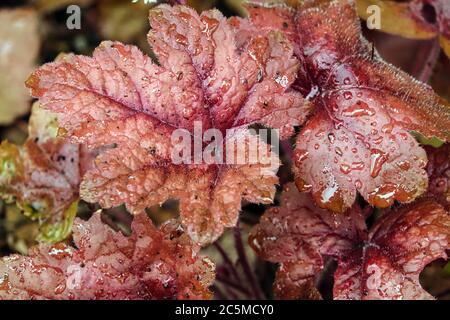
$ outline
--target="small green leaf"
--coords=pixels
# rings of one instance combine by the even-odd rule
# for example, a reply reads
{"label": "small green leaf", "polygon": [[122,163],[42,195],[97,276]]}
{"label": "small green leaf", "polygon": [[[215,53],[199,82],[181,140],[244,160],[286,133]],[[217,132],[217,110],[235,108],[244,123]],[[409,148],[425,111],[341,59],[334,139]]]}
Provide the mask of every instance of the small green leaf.
{"label": "small green leaf", "polygon": [[45,219],[50,209],[47,203],[43,198],[42,200],[37,201],[39,200],[34,201],[31,203],[21,203],[17,200],[17,205],[22,208],[25,216],[33,220],[41,219]]}
{"label": "small green leaf", "polygon": [[57,137],[58,133],[58,126],[57,117],[55,114],[44,109],[37,103],[35,103],[32,108],[31,116],[29,122],[29,137],[39,138],[40,143],[47,141],[49,139],[53,139]]}
{"label": "small green leaf", "polygon": [[450,276],[450,262],[448,262],[444,267],[443,269],[444,273]]}
{"label": "small green leaf", "polygon": [[428,145],[434,147],[434,148],[438,148],[442,146],[445,142],[436,137],[433,136],[433,137],[428,138],[424,136],[420,133],[416,131],[410,131],[410,132],[420,144],[424,145]]}
{"label": "small green leaf", "polygon": [[78,207],[78,200],[74,201],[62,215],[59,220],[55,222],[50,219],[42,224],[40,228],[40,233],[37,239],[38,241],[48,243],[54,243],[59,242],[63,240],[69,236],[72,230],[74,219],[77,213]]}
{"label": "small green leaf", "polygon": [[9,184],[14,179],[21,176],[23,171],[23,167],[21,161],[19,148],[13,144],[5,141],[0,144],[0,184]]}

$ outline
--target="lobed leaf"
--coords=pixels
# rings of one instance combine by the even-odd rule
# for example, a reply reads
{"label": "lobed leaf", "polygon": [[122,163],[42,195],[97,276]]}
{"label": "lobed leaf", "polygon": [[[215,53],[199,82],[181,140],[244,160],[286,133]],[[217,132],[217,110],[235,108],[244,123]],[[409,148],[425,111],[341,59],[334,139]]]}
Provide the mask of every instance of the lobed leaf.
{"label": "lobed leaf", "polygon": [[333,214],[329,211],[314,207],[310,195],[302,194],[291,183],[283,193],[280,207],[271,209],[263,215],[259,224],[253,230],[250,239],[250,244],[263,259],[280,264],[274,287],[279,298],[300,299],[309,298],[314,289],[314,278],[323,267],[323,259],[330,256],[337,260],[338,267],[334,275],[334,299],[428,299],[433,298],[419,284],[419,274],[428,263],[440,258],[447,259],[446,250],[450,249],[450,215],[444,208],[433,200],[425,199],[411,205],[387,213],[368,231],[365,226],[363,213],[356,205],[348,211],[348,215]]}
{"label": "lobed leaf", "polygon": [[169,221],[158,230],[145,215],[136,216],[132,225],[133,233],[128,237],[111,229],[101,221],[101,214],[96,212],[89,221],[75,220],[73,236],[76,248],[62,243],[51,245],[42,244],[32,249],[29,256],[13,255],[0,259],[0,299],[61,299],[65,300],[82,299],[112,299],[206,299],[211,297],[208,287],[214,279],[214,265],[207,259],[197,255],[199,248],[193,245],[181,227],[175,221]]}
{"label": "lobed leaf", "polygon": [[[300,94],[289,89],[296,77],[298,62],[293,56],[293,47],[276,31],[265,36],[256,36],[239,46],[236,39],[239,32],[218,10],[205,11],[200,15],[188,7],[161,5],[150,11],[151,30],[147,36],[159,63],[154,62],[137,48],[116,42],[103,42],[90,57],[70,55],[60,61],[42,66],[27,80],[27,85],[45,108],[58,114],[59,122],[73,142],[85,144],[92,148],[105,147],[95,161],[95,165],[85,176],[81,185],[81,196],[85,201],[100,203],[105,209],[125,203],[130,212],[139,213],[145,208],[172,198],[180,200],[180,215],[188,233],[198,242],[208,243],[219,237],[224,228],[234,226],[237,221],[241,198],[258,203],[269,203],[273,197],[277,180],[275,173],[279,162],[277,155],[270,152],[270,147],[244,128],[255,123],[279,129],[282,139],[293,135],[293,127],[302,123],[310,109]],[[174,164],[171,157],[173,149],[171,137],[176,129],[185,129],[194,137],[196,123],[202,125],[201,134],[210,128],[218,129],[225,135],[224,151],[233,138],[247,148],[259,144],[266,160],[273,159],[265,164]]]}
{"label": "lobed leaf", "polygon": [[321,296],[314,287],[314,279],[317,273],[322,269],[324,255],[339,256],[353,248],[354,244],[363,241],[360,234],[364,227],[364,219],[358,207],[351,211],[351,215],[335,215],[329,211],[315,207],[311,195],[304,193],[299,193],[295,185],[291,183],[286,186],[280,198],[281,207],[274,207],[268,210],[262,217],[259,224],[253,229],[249,239],[250,244],[263,259],[280,264],[274,286],[274,291],[277,297],[283,299],[300,299]]}
{"label": "lobed leaf", "polygon": [[[408,132],[414,130],[427,137],[435,137],[446,142],[450,137],[450,108],[448,103],[438,97],[429,86],[419,82],[400,70],[382,60],[361,34],[359,22],[353,1],[342,0],[321,3],[311,7],[302,7],[298,10],[281,6],[269,7],[251,7],[249,12],[252,23],[266,29],[285,29],[286,35],[296,44],[295,51],[302,63],[294,87],[303,92],[315,107],[315,112],[302,129],[296,140],[294,171],[299,190],[311,190],[318,205],[336,212],[344,212],[351,207],[358,192],[371,204],[383,208],[392,205],[394,201],[410,202],[426,191],[428,182],[425,168],[427,160],[425,152]],[[275,14],[280,20],[267,19]],[[279,21],[274,26],[272,21]]]}
{"label": "lobed leaf", "polygon": [[335,276],[334,299],[399,299],[412,300],[433,299],[433,297],[421,287],[419,280],[420,273],[426,265],[437,259],[447,259],[446,250],[450,249],[450,215],[438,203],[428,200],[423,200],[409,207],[408,206],[384,216],[372,229],[369,234],[370,242],[361,248],[357,249],[339,261]]}
{"label": "lobed leaf", "polygon": [[39,240],[47,242],[57,242],[65,238],[70,234],[72,223],[77,211],[78,191],[81,176],[90,160],[89,152],[82,151],[78,145],[72,145],[62,138],[58,138],[56,134],[58,129],[55,116],[40,108],[38,104],[34,104],[29,125],[29,137],[23,146],[17,146],[5,141],[0,145],[0,196],[9,202],[15,202],[30,218],[39,220],[41,225]]}

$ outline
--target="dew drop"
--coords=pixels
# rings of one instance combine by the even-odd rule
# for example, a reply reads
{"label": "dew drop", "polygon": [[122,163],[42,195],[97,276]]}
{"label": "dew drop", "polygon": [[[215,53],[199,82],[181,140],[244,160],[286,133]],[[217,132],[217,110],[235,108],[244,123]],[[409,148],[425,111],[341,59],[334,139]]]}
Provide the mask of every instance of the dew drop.
{"label": "dew drop", "polygon": [[219,24],[219,21],[216,19],[205,16],[203,16],[202,15],[201,20],[204,23],[205,27],[205,28],[201,31],[207,34],[209,36],[216,30]]}
{"label": "dew drop", "polygon": [[312,185],[307,183],[302,179],[301,178],[297,178],[296,180],[295,178],[295,183],[297,187],[300,192],[306,192],[311,190],[312,189]]}
{"label": "dew drop", "polygon": [[397,189],[396,185],[392,184],[385,184],[375,189],[375,191],[371,192],[369,195],[369,202],[370,202],[376,206],[381,208],[385,208],[390,206],[393,202],[396,194]]}
{"label": "dew drop", "polygon": [[181,34],[177,33],[175,36],[175,41],[180,44],[185,46],[188,45],[188,41],[187,37]]}
{"label": "dew drop", "polygon": [[365,166],[364,162],[352,162],[352,170],[363,170]]}
{"label": "dew drop", "polygon": [[340,165],[340,171],[344,174],[348,174],[350,173],[352,169],[351,168],[348,164],[343,163],[343,164]]}
{"label": "dew drop", "polygon": [[186,119],[191,117],[194,111],[193,108],[189,107],[184,107],[182,110],[182,114],[185,119],[186,117]]}
{"label": "dew drop", "polygon": [[229,88],[230,90],[231,85],[231,81],[227,79],[223,80],[221,84],[220,89],[223,94],[227,92],[228,92]]}
{"label": "dew drop", "polygon": [[334,143],[335,139],[335,135],[333,133],[329,133],[328,136],[328,140],[331,142],[329,143]]}
{"label": "dew drop", "polygon": [[387,155],[382,151],[378,149],[372,149],[371,152],[370,173],[372,178],[376,178],[380,172],[384,163],[387,161]]}
{"label": "dew drop", "polygon": [[372,108],[366,103],[362,101],[358,101],[357,103],[343,110],[343,115],[349,117],[372,116],[375,114],[375,110]]}
{"label": "dew drop", "polygon": [[296,166],[300,166],[303,161],[308,157],[309,153],[307,150],[303,149],[296,149],[294,153],[295,159],[294,157]]}
{"label": "dew drop", "polygon": [[7,274],[3,275],[0,275],[0,290],[9,290],[10,288],[9,279]]}
{"label": "dew drop", "polygon": [[349,100],[352,99],[353,96],[351,92],[349,91],[345,91],[343,94],[345,100]]}
{"label": "dew drop", "polygon": [[275,79],[275,80],[278,84],[284,88],[286,88],[288,86],[289,82],[288,77],[286,75],[282,76],[281,75],[277,75]]}
{"label": "dew drop", "polygon": [[314,193],[314,198],[319,206],[322,208],[328,209],[334,212],[342,213],[345,209],[342,194],[337,183],[335,182],[323,188],[318,192]]}
{"label": "dew drop", "polygon": [[409,170],[411,166],[411,163],[410,165],[409,161],[404,160],[406,161],[399,161],[397,164],[399,168],[405,171]]}
{"label": "dew drop", "polygon": [[65,281],[62,282],[57,286],[56,287],[54,290],[55,295],[57,295],[61,294],[65,291],[66,287]]}
{"label": "dew drop", "polygon": [[373,143],[378,145],[381,144],[384,139],[384,137],[382,136],[378,136],[378,137],[373,139]]}

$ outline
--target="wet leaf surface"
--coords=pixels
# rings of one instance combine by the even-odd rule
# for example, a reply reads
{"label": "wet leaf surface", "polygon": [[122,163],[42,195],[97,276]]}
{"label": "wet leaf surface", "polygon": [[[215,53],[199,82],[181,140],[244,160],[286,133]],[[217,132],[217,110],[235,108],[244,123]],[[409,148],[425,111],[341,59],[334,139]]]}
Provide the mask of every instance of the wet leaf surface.
{"label": "wet leaf surface", "polygon": [[168,222],[158,231],[144,214],[136,217],[132,225],[133,233],[128,237],[111,229],[101,221],[100,213],[96,213],[88,222],[77,218],[74,225],[74,247],[61,243],[53,245],[40,245],[32,249],[29,256],[11,255],[0,260],[0,299],[126,299],[206,299],[211,297],[208,287],[214,279],[214,265],[207,259],[197,255],[199,247],[193,246],[189,238],[175,221]]}
{"label": "wet leaf surface", "polygon": [[347,215],[337,214],[313,206],[311,197],[307,194],[300,194],[293,184],[286,186],[280,207],[270,208],[252,232],[249,242],[261,257],[269,261],[279,263],[274,289],[279,298],[290,299],[314,299],[318,294],[313,285],[314,278],[323,267],[324,257],[330,256],[337,260],[338,266],[334,276],[333,298],[339,299],[432,299],[431,295],[422,288],[419,282],[419,276],[424,267],[434,260],[447,258],[446,252],[450,247],[450,215],[445,209],[433,200],[421,200],[416,203],[384,214],[370,230],[366,230],[364,213],[355,205]]}
{"label": "wet leaf surface", "polygon": [[[344,213],[354,202],[358,193],[373,205],[384,208],[393,204],[395,200],[409,203],[427,190],[427,179],[425,168],[427,159],[425,152],[410,134],[409,130],[415,130],[428,137],[436,136],[444,141],[450,138],[450,109],[448,103],[436,95],[431,88],[382,60],[362,36],[354,5],[348,1],[332,1],[310,9],[300,7],[298,11],[282,6],[276,6],[272,8],[249,6],[249,14],[253,24],[261,26],[257,30],[281,30],[296,44],[295,51],[301,62],[298,77],[294,87],[305,94],[315,107],[315,113],[302,129],[297,138],[294,154],[294,171],[299,189],[312,192],[316,202],[320,207]],[[254,32],[251,25],[248,32]]]}
{"label": "wet leaf surface", "polygon": [[[125,203],[131,212],[139,213],[149,206],[162,203],[171,198],[179,199],[182,222],[197,242],[208,243],[216,239],[226,227],[235,226],[242,198],[255,203],[270,203],[275,191],[278,157],[269,151],[269,147],[244,128],[257,122],[279,130],[283,138],[291,136],[294,132],[293,127],[303,122],[310,108],[299,93],[288,89],[295,79],[298,63],[293,56],[293,49],[279,32],[272,32],[266,36],[257,36],[237,47],[235,39],[240,30],[231,24],[217,11],[207,11],[199,15],[187,7],[161,5],[150,12],[151,29],[148,38],[158,59],[158,65],[135,47],[115,42],[103,42],[95,51],[92,57],[68,55],[61,61],[42,66],[26,82],[43,106],[59,115],[59,123],[75,143],[83,143],[90,147],[113,146],[96,158],[95,167],[87,173],[81,185],[81,197],[90,202],[99,202],[105,209]],[[249,156],[249,146],[260,145],[265,157],[255,164],[235,164],[228,158],[228,165],[214,164],[174,164],[172,160],[172,144],[170,138],[176,129],[184,129],[193,136],[196,123],[201,125],[200,134],[213,127],[225,134],[224,155],[230,149],[229,142],[237,141],[245,147],[245,157]]]}
{"label": "wet leaf surface", "polygon": [[18,146],[5,141],[0,146],[0,196],[8,202],[16,203],[28,217],[41,221],[40,234],[39,239],[46,242],[55,242],[63,240],[70,234],[73,220],[77,212],[78,192],[81,176],[91,160],[88,152],[82,152],[79,146],[71,144],[66,140],[56,136],[58,129],[55,116],[45,111],[35,103],[29,125],[29,136],[23,146]]}

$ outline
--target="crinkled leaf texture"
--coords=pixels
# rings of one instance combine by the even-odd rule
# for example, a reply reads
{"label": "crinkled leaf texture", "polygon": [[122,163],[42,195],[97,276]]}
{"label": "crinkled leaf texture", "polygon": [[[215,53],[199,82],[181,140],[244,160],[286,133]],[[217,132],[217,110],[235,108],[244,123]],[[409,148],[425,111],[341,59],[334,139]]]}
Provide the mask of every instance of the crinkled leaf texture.
{"label": "crinkled leaf texture", "polygon": [[348,215],[334,214],[327,210],[315,207],[309,194],[299,193],[293,184],[288,184],[281,198],[281,207],[269,209],[263,216],[259,225],[255,227],[250,237],[250,245],[266,260],[280,264],[274,287],[277,297],[291,299],[308,298],[314,290],[313,284],[314,276],[322,269],[324,257],[332,257],[338,261],[338,267],[334,275],[333,299],[429,299],[433,298],[419,284],[419,274],[426,265],[439,258],[447,259],[446,250],[450,249],[450,214],[434,200],[425,199],[385,214],[370,230],[366,230],[364,216],[360,208],[355,205],[350,209]]}
{"label": "crinkled leaf texture", "polygon": [[14,255],[3,258],[0,262],[0,299],[7,299],[130,299],[206,299],[211,297],[208,287],[214,279],[214,266],[210,260],[197,255],[199,247],[192,244],[190,239],[183,231],[180,225],[172,220],[164,224],[159,231],[145,215],[136,216],[132,225],[132,234],[128,237],[112,229],[101,221],[101,214],[97,212],[87,222],[76,217],[73,235],[76,248],[61,243],[53,245],[40,245],[32,249],[29,256]]}
{"label": "crinkled leaf texture", "polygon": [[443,202],[443,204],[450,208],[450,144],[445,144],[438,148],[431,147],[427,146],[426,148],[427,154],[429,161],[427,165],[427,170],[429,177],[429,192]]}
{"label": "crinkled leaf texture", "polygon": [[447,56],[450,57],[450,3],[446,0],[412,0],[408,2],[403,2],[372,0],[357,0],[358,13],[361,18],[367,19],[373,12],[367,8],[372,5],[378,5],[381,9],[381,30],[388,33],[414,39],[430,39],[438,36],[440,44]]}
{"label": "crinkled leaf texture", "polygon": [[30,98],[24,85],[24,82],[29,74],[33,71],[35,62],[39,49],[38,18],[36,12],[30,9],[5,9],[0,11],[0,75],[0,125],[10,124],[18,117],[23,115],[30,111]]}
{"label": "crinkled leaf texture", "polygon": [[258,203],[270,203],[273,197],[277,181],[278,156],[270,151],[270,146],[259,141],[264,159],[256,164],[251,163],[222,165],[218,164],[173,164],[171,136],[176,129],[184,128],[194,135],[195,122],[202,124],[202,129],[215,128],[225,134],[225,129],[234,129],[225,136],[224,146],[235,138],[245,149],[258,143],[258,137],[249,133],[244,127],[257,123],[278,129],[283,139],[293,134],[293,126],[301,124],[310,109],[300,94],[289,89],[296,77],[298,66],[291,46],[279,32],[272,32],[265,36],[255,36],[241,47],[237,46],[235,39],[240,30],[234,27],[217,10],[207,11],[199,15],[189,7],[161,5],[150,11],[151,30],[148,39],[158,59],[158,65],[137,48],[119,43],[103,42],[95,51],[92,57],[68,55],[62,61],[41,66],[26,82],[32,93],[48,109],[59,114],[59,124],[66,129],[73,142],[86,144],[90,147],[109,146],[96,160],[94,168],[87,173],[81,185],[81,197],[90,202],[99,202],[103,208],[125,204],[132,213],[139,213],[149,206],[162,203],[169,198],[179,199],[182,222],[196,242],[209,243],[222,233],[225,226],[235,226],[242,199]]}
{"label": "crinkled leaf texture", "polygon": [[427,190],[426,154],[409,132],[415,130],[428,137],[435,136],[443,140],[450,139],[450,106],[437,96],[430,87],[417,81],[408,75],[382,60],[361,35],[360,24],[352,1],[343,0],[326,2],[309,8],[296,9],[281,6],[269,7],[249,6],[251,23],[246,25],[249,34],[258,25],[258,31],[276,29],[281,30],[296,44],[295,52],[301,61],[298,78],[294,87],[303,92],[315,107],[315,112],[302,129],[296,140],[294,167],[297,185],[300,190],[311,190],[318,205],[336,212],[344,212],[353,205],[358,192],[371,204],[380,207],[388,207],[395,201],[410,202]]}
{"label": "crinkled leaf texture", "polygon": [[80,176],[92,160],[89,152],[76,145],[70,143],[65,139],[56,137],[58,128],[55,115],[42,109],[36,103],[33,108],[29,126],[29,137],[23,146],[17,146],[5,141],[0,146],[0,196],[9,202],[14,202],[29,216],[34,219],[39,219],[41,224],[39,240],[50,242],[59,242],[70,234],[72,223],[77,211]]}

